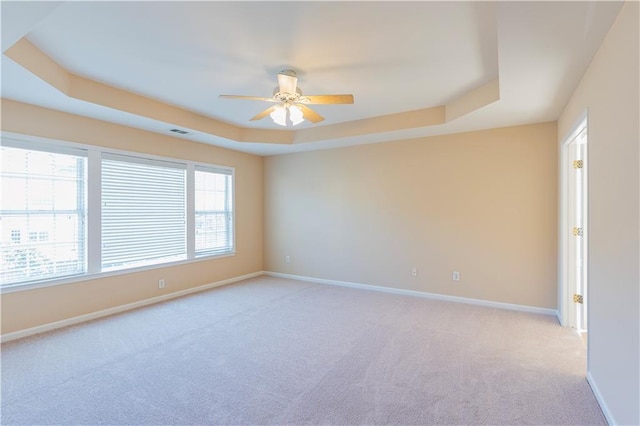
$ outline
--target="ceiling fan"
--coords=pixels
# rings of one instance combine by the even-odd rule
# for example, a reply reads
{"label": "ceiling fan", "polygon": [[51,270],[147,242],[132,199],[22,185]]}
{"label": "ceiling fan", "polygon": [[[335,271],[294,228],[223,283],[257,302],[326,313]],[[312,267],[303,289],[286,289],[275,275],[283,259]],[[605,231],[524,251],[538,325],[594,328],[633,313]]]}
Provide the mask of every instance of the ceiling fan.
{"label": "ceiling fan", "polygon": [[251,121],[262,119],[268,115],[279,125],[286,126],[288,118],[292,125],[296,125],[307,119],[313,123],[322,122],[324,118],[306,105],[313,104],[354,104],[354,98],[352,94],[329,95],[303,95],[299,87],[297,87],[297,77],[295,71],[291,70],[284,70],[277,74],[278,82],[278,87],[275,88],[273,96],[269,98],[252,96],[230,95],[220,95],[221,98],[225,98],[251,100],[260,100],[269,102],[278,103],[261,112],[252,118]]}

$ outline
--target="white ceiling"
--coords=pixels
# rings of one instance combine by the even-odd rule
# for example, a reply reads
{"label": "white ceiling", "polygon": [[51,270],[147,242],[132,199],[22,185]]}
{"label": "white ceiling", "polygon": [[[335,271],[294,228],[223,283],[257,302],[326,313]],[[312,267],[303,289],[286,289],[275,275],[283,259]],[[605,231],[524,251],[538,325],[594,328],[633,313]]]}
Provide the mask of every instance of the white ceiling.
{"label": "white ceiling", "polygon": [[[298,71],[298,83],[305,94],[354,94],[356,104],[313,106],[326,120],[316,126],[306,121],[294,130],[352,121],[443,105],[492,80],[499,79],[500,100],[445,124],[348,137],[332,136],[312,142],[288,144],[243,143],[199,131],[184,138],[264,155],[556,120],[621,7],[622,2],[331,2],[217,2],[1,2],[3,52],[23,36],[68,72],[243,128],[281,129],[268,118],[251,123],[248,119],[268,106],[265,102],[218,99],[219,94],[270,96],[277,83],[276,74],[285,68]],[[2,97],[166,134],[173,124],[68,97],[4,55],[2,59]]]}

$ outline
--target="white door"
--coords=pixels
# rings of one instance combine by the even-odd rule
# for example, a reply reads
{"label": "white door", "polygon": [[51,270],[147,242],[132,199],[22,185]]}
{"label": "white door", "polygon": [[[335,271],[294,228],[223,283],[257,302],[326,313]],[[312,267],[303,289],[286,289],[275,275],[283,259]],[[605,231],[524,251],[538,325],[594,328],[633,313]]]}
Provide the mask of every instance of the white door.
{"label": "white door", "polygon": [[567,325],[574,327],[579,331],[584,333],[587,329],[587,209],[587,177],[586,173],[587,163],[587,130],[585,122],[567,143],[564,169],[566,174],[565,209],[566,214],[563,223],[565,259],[566,283],[567,308],[568,312]]}

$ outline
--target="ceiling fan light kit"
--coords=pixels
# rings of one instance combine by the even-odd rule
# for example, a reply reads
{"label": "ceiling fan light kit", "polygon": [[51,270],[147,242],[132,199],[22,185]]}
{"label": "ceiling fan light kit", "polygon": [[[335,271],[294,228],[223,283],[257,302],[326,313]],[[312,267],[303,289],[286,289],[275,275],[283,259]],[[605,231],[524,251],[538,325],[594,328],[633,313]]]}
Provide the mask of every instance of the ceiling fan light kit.
{"label": "ceiling fan light kit", "polygon": [[284,104],[273,107],[273,111],[268,115],[273,119],[274,123],[278,124],[282,126],[287,126],[287,117],[293,126],[294,126],[304,121],[303,114],[301,110],[298,106],[288,104]]}
{"label": "ceiling fan light kit", "polygon": [[311,95],[305,96],[297,86],[297,77],[295,71],[291,70],[283,70],[278,75],[278,86],[274,91],[274,95],[270,98],[266,98],[253,96],[231,95],[220,95],[221,98],[252,100],[259,100],[278,103],[270,107],[251,118],[251,121],[259,120],[269,115],[275,123],[282,126],[287,126],[289,122],[294,126],[301,123],[306,119],[315,124],[325,119],[306,105],[309,104],[354,104],[354,98],[352,94],[334,95]]}

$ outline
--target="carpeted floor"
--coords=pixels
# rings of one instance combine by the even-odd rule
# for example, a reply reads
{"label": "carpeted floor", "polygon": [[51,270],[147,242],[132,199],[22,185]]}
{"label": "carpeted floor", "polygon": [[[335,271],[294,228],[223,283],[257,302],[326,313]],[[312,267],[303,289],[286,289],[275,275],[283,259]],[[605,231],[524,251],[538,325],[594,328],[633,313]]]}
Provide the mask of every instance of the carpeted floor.
{"label": "carpeted floor", "polygon": [[585,379],[585,348],[574,331],[559,326],[553,317],[267,277],[261,277],[91,322],[4,344],[2,348],[2,424],[181,424],[347,424],[425,425],[432,424],[563,424],[607,424]]}

